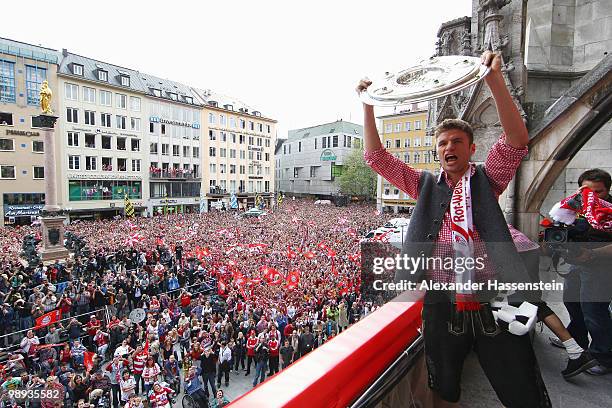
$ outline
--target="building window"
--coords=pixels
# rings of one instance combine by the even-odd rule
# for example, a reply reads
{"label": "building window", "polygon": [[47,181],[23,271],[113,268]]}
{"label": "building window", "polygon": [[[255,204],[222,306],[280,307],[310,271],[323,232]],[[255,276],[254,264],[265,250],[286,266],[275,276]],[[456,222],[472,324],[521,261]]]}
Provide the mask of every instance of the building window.
{"label": "building window", "polygon": [[161,124],[161,134],[164,135],[166,134],[166,128],[165,124]]}
{"label": "building window", "polygon": [[209,156],[212,157],[216,157],[216,148],[214,147],[209,147]]}
{"label": "building window", "polygon": [[226,157],[226,148],[220,148],[219,153],[219,157],[224,158]]}
{"label": "building window", "polygon": [[44,179],[44,166],[33,166],[33,179]]}
{"label": "building window", "polygon": [[68,132],[68,146],[74,147],[78,147],[79,145],[79,133],[77,132]]}
{"label": "building window", "polygon": [[246,173],[246,166],[244,165],[240,165],[239,168],[239,172],[241,175],[245,175]]}
{"label": "building window", "polygon": [[0,102],[4,102],[13,103],[16,101],[15,92],[15,76],[14,63],[12,62],[0,60]]}
{"label": "building window", "polygon": [[85,120],[85,124],[94,126],[95,124],[95,112],[93,111],[85,111],[84,114]]}
{"label": "building window", "polygon": [[240,150],[240,158],[241,160],[245,160],[246,158],[246,154],[245,150]]}
{"label": "building window", "polygon": [[432,136],[425,136],[424,139],[424,146],[432,146]]}
{"label": "building window", "polygon": [[385,132],[383,133],[392,133],[392,124],[386,124],[385,127]]}
{"label": "building window", "polygon": [[96,148],[96,135],[94,134],[86,133],[85,136],[85,147],[88,148]]}
{"label": "building window", "polygon": [[0,165],[0,179],[15,179],[16,175],[15,166],[11,165]]}
{"label": "building window", "polygon": [[253,121],[249,121],[249,130],[254,131],[254,123]]}
{"label": "building window", "polygon": [[140,127],[141,119],[132,117],[130,123],[131,121],[131,130],[134,131],[140,131]]}
{"label": "building window", "polygon": [[0,112],[0,125],[13,125],[13,115],[12,113]]}
{"label": "building window", "polygon": [[109,150],[112,148],[112,137],[110,136],[104,136],[104,134],[101,138],[102,142],[102,149]]}
{"label": "building window", "polygon": [[246,127],[246,121],[243,119],[239,119],[240,127],[241,129],[245,129]]}
{"label": "building window", "polygon": [[126,194],[131,199],[141,199],[141,181],[97,180],[79,180],[69,181],[68,185],[69,189],[69,201],[75,201],[102,200],[123,200]]}
{"label": "building window", "polygon": [[174,145],[172,146],[173,154],[171,154],[175,157],[179,157],[180,155],[180,146],[176,145]]}
{"label": "building window", "polygon": [[92,171],[96,171],[97,169],[97,157],[93,156],[86,156],[86,166],[85,170]]}
{"label": "building window", "polygon": [[213,141],[216,140],[216,132],[213,130],[209,130],[209,140]]}
{"label": "building window", "polygon": [[265,155],[265,161],[270,161],[270,154],[266,152]]}
{"label": "building window", "polygon": [[385,144],[387,149],[391,148],[391,140],[386,140]]}
{"label": "building window", "polygon": [[405,122],[404,125],[404,130],[406,131],[410,131],[411,129],[411,122]]}
{"label": "building window", "polygon": [[338,147],[338,135],[333,135],[332,142],[333,140],[333,147]]}
{"label": "building window", "polygon": [[111,114],[107,113],[101,113],[101,126],[104,127],[111,127]]}
{"label": "building window", "polygon": [[117,129],[126,129],[126,127],[127,117],[125,116],[117,115],[116,118],[116,125]]}
{"label": "building window", "polygon": [[100,69],[98,69],[98,80],[106,82],[108,82],[108,72],[104,70]]}
{"label": "building window", "polygon": [[413,162],[416,164],[419,164],[420,162],[420,153],[418,152],[414,152],[413,158],[414,158]]}
{"label": "building window", "polygon": [[418,120],[414,122],[414,129],[416,130],[420,130],[421,128],[421,122],[422,121]]}
{"label": "building window", "polygon": [[79,170],[80,168],[80,156],[72,155],[70,155],[68,159],[68,166],[69,170]]}
{"label": "building window", "polygon": [[411,143],[411,139],[410,138],[406,138],[404,141],[404,147],[406,148],[410,147]]}
{"label": "building window", "polygon": [[117,139],[116,146],[117,150],[125,151],[126,149],[126,138],[122,137],[117,137]]}
{"label": "building window", "polygon": [[235,174],[236,172],[236,165],[232,164],[230,164],[230,168],[229,173],[231,174]]}
{"label": "building window", "polygon": [[131,150],[133,152],[139,152],[140,150],[140,140],[135,138],[131,138],[130,140]]}
{"label": "building window", "polygon": [[47,79],[47,72],[46,68],[41,68],[39,67],[26,65],[26,81],[27,103],[29,105],[39,105],[39,94],[41,85],[43,81]]}
{"label": "building window", "polygon": [[178,98],[178,95],[175,93],[169,93],[170,99],[174,100],[175,102]]}
{"label": "building window", "polygon": [[139,159],[132,159],[132,172],[140,172],[141,170],[141,160]]}
{"label": "building window", "polygon": [[339,177],[342,175],[342,171],[343,169],[342,165],[337,165],[334,163],[332,163],[331,169],[331,173],[332,179],[336,179],[334,178]]}
{"label": "building window", "polygon": [[72,108],[67,108],[67,122],[72,123],[78,123],[78,109]]}
{"label": "building window", "polygon": [[74,84],[66,83],[65,84],[65,98],[69,100],[78,100],[78,86]]}
{"label": "building window", "polygon": [[395,148],[401,148],[401,141],[400,139],[396,139],[395,142]]}
{"label": "building window", "polygon": [[352,147],[352,138],[351,136],[347,136],[347,147],[350,148]]}
{"label": "building window", "polygon": [[216,172],[216,164],[212,163],[209,166],[209,171],[211,174],[215,174]]}
{"label": "building window", "polygon": [[126,172],[127,170],[127,159],[125,158],[117,158],[117,167],[118,171],[122,172]]}
{"label": "building window", "polygon": [[236,150],[234,149],[230,149],[229,152],[229,158],[232,159],[236,159]]}
{"label": "building window", "polygon": [[108,91],[100,90],[100,104],[106,106],[112,106],[112,93]]}
{"label": "building window", "polygon": [[112,157],[102,157],[102,171],[112,171]]}
{"label": "building window", "polygon": [[425,153],[424,151],[424,163],[431,163],[431,155],[430,151],[426,151]]}
{"label": "building window", "polygon": [[420,137],[416,137],[414,138],[414,142],[413,146],[416,147],[420,147],[421,145],[421,141]]}
{"label": "building window", "polygon": [[153,93],[153,95],[157,97],[161,97],[161,90],[159,89],[152,89]]}
{"label": "building window", "polygon": [[150,154],[157,154],[158,152],[158,143],[150,143]]}
{"label": "building window", "polygon": [[7,139],[3,138],[1,139],[0,140],[0,151],[15,151],[14,143],[14,139]]}
{"label": "building window", "polygon": [[83,101],[89,103],[96,103],[96,90],[93,88],[91,88],[83,86]]}
{"label": "building window", "polygon": [[34,140],[33,142],[32,140],[32,151],[35,153],[44,153],[44,142],[42,141],[38,141]]}
{"label": "building window", "polygon": [[183,146],[183,157],[189,157],[190,151],[190,150],[189,146]]}
{"label": "building window", "polygon": [[83,65],[73,63],[72,66],[72,72],[74,75],[83,76]]}
{"label": "building window", "polygon": [[400,123],[396,123],[395,126],[395,132],[398,133],[402,131],[402,124]]}
{"label": "building window", "polygon": [[248,154],[248,156],[249,160],[253,160],[254,156],[254,155],[253,151],[249,151]]}
{"label": "building window", "polygon": [[409,153],[405,153],[404,156],[404,162],[406,163],[410,163],[410,155]]}
{"label": "building window", "polygon": [[169,144],[162,144],[162,155],[167,155],[165,156],[169,155]]}
{"label": "building window", "polygon": [[222,114],[221,113],[219,117],[220,121],[220,126],[226,126],[226,117]]}
{"label": "building window", "polygon": [[139,112],[141,109],[141,98],[132,96],[130,98],[130,108],[131,110]]}
{"label": "building window", "polygon": [[222,142],[226,142],[227,140],[227,133],[222,131],[220,133],[220,141]]}
{"label": "building window", "polygon": [[116,107],[122,109],[127,109],[127,95],[123,94],[116,93],[115,96],[116,103]]}
{"label": "building window", "polygon": [[122,86],[129,87],[130,85],[130,77],[125,75],[121,75],[121,84]]}

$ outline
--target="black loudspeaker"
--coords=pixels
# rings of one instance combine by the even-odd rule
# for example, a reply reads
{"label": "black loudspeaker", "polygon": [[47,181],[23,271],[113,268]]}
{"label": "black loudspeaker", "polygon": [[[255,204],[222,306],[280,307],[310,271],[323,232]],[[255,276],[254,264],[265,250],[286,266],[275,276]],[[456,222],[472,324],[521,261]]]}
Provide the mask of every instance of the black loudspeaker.
{"label": "black loudspeaker", "polygon": [[333,197],[334,204],[338,207],[344,207],[348,205],[349,203],[349,196],[337,196]]}

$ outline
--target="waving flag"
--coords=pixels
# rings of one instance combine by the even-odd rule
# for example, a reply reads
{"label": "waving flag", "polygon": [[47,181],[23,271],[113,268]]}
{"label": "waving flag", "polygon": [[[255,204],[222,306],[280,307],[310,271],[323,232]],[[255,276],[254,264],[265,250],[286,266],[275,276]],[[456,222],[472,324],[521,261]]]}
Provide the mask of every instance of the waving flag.
{"label": "waving flag", "polygon": [[54,310],[52,311],[47,313],[43,315],[36,319],[36,328],[48,326],[49,325],[60,320],[61,318],[61,314],[59,310]]}
{"label": "waving flag", "polygon": [[139,233],[130,233],[128,237],[125,242],[125,245],[132,247],[135,244],[144,240],[144,236]]}
{"label": "waving flag", "polygon": [[323,241],[318,244],[317,243],[317,248],[323,250],[323,249],[327,249],[327,246]]}
{"label": "waving flag", "polygon": [[84,354],[84,363],[83,361],[84,366],[88,372],[92,370],[94,366],[93,359],[94,355],[95,357],[95,352],[85,351]]}
{"label": "waving flag", "polygon": [[126,217],[133,217],[134,215],[134,209],[133,205],[129,199],[128,195],[126,192],[124,199],[125,202],[124,207],[124,212]]}
{"label": "waving flag", "polygon": [[315,257],[315,254],[313,252],[309,251],[305,253],[304,252],[304,257],[309,260]]}
{"label": "waving flag", "polygon": [[224,281],[220,279],[217,285],[218,295],[222,295],[226,294],[227,290],[227,286],[225,282]]}
{"label": "waving flag", "polygon": [[288,248],[287,253],[287,257],[290,259],[295,259],[297,257],[297,253],[290,248]]}
{"label": "waving flag", "polygon": [[268,284],[273,285],[279,285],[282,281],[282,276],[279,271],[273,268],[267,268],[267,270],[265,274],[264,273],[264,277],[268,283]]}
{"label": "waving flag", "polygon": [[131,230],[135,230],[139,228],[138,226],[134,224],[129,220],[128,221],[127,219],[126,224]]}
{"label": "waving flag", "polygon": [[293,289],[297,288],[300,280],[300,272],[297,270],[293,270],[288,273],[286,280],[286,285],[287,289]]}

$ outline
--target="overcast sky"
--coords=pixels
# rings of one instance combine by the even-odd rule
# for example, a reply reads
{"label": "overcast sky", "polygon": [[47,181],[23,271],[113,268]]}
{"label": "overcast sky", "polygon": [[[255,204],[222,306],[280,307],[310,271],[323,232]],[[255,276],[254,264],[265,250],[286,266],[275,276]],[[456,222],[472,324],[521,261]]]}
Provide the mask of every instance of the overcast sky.
{"label": "overcast sky", "polygon": [[203,88],[207,88],[236,97],[278,121],[278,137],[286,137],[287,130],[343,119],[362,124],[361,107],[354,90],[360,77],[410,66],[420,58],[432,56],[437,31],[441,23],[471,14],[471,0],[379,1],[310,0],[306,1],[272,0],[242,1],[138,1],[134,0],[72,1],[28,1],[3,2],[0,36],[60,50],[65,47],[71,52]]}

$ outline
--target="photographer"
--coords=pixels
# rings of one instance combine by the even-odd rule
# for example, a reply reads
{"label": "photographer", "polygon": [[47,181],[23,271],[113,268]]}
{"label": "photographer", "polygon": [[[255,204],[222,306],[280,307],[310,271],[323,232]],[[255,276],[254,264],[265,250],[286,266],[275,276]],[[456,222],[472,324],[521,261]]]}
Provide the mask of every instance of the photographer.
{"label": "photographer", "polygon": [[[564,291],[564,303],[570,315],[570,323],[567,328],[570,333],[581,347],[589,350],[590,354],[600,363],[586,372],[592,375],[604,375],[612,372],[612,321],[609,314],[609,306],[612,295],[612,280],[609,264],[612,259],[612,230],[606,231],[597,230],[590,225],[585,235],[587,241],[581,246],[577,256],[565,260],[572,265],[566,279]],[[589,187],[599,199],[612,203],[612,197],[609,192],[612,184],[612,179],[609,173],[599,169],[593,169],[585,172],[580,176],[578,182],[581,188]],[[550,340],[557,346],[554,338]],[[592,340],[589,345],[589,334]],[[582,220],[578,218],[577,223]]]}

